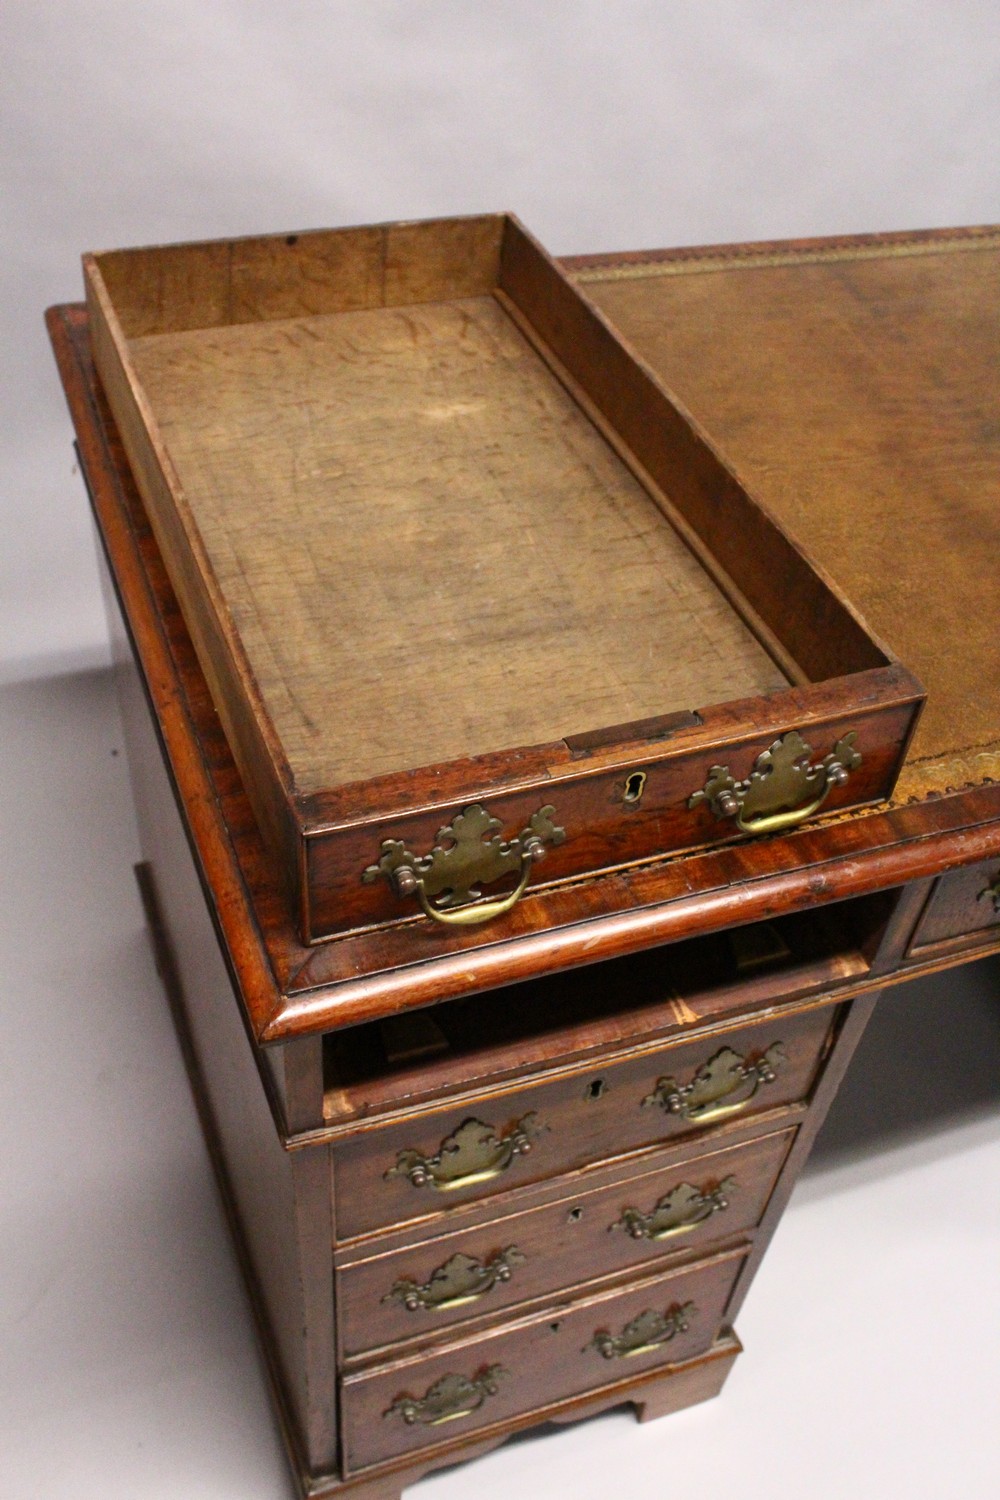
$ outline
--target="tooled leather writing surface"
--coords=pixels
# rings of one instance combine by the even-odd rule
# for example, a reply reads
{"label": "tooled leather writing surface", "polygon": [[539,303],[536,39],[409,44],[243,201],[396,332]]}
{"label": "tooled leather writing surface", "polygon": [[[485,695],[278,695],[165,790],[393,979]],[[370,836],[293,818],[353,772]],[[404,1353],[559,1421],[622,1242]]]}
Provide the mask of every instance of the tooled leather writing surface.
{"label": "tooled leather writing surface", "polygon": [[896,791],[896,801],[1000,777],[1000,629],[1000,380],[1000,231],[794,246],[626,260],[580,272],[585,290],[716,441],[754,494],[787,525],[924,685],[929,698]]}

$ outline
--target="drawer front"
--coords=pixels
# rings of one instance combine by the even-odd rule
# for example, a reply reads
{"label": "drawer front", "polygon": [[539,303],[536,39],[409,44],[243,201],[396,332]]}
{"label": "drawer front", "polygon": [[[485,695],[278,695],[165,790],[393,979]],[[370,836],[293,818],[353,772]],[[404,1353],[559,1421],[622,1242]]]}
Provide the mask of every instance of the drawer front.
{"label": "drawer front", "polygon": [[992,860],[949,873],[939,879],[918,925],[910,950],[914,954],[934,945],[963,937],[978,938],[983,941],[1000,940],[1000,854]]}
{"label": "drawer front", "polygon": [[584,1299],[537,1316],[416,1358],[341,1378],[342,1428],[346,1467],[350,1473],[371,1464],[485,1428],[556,1401],[589,1392],[702,1353],[710,1347],[720,1327],[726,1303],[745,1252],[739,1250],[609,1293]]}
{"label": "drawer front", "polygon": [[463,1320],[532,1299],[558,1293],[562,1288],[642,1266],[670,1253],[694,1248],[752,1230],[762,1215],[796,1130],[792,1127],[749,1142],[648,1171],[594,1191],[585,1192],[348,1266],[337,1272],[342,1348],[347,1357],[403,1340],[429,1337]]}
{"label": "drawer front", "polygon": [[[520,850],[533,830],[542,832],[543,862],[533,868],[522,852],[501,879],[493,862],[483,865],[485,894],[499,901],[517,891],[519,874],[531,894],[546,884],[669,853],[795,826],[828,812],[880,801],[890,795],[923,693],[904,668],[875,667],[841,686],[844,696],[833,712],[819,684],[764,698],[700,708],[700,723],[638,751],[631,765],[595,770],[581,745],[553,779],[550,768],[560,749],[548,746],[543,774],[518,790],[476,789],[456,804],[425,805],[417,812],[381,816],[314,833],[304,841],[308,931],[302,936],[315,939],[365,925],[391,922],[436,906],[441,877],[434,881],[434,865],[456,840],[467,846],[469,825],[461,821],[471,810],[478,819],[496,818],[498,836]],[[786,716],[802,713],[804,695],[817,701],[808,721],[792,729]],[[430,893],[418,894],[425,877],[416,875],[422,862],[430,876]],[[394,875],[402,866],[409,878],[401,896]],[[553,838],[553,824],[566,836]]]}
{"label": "drawer front", "polygon": [[717,1121],[801,1100],[812,1084],[836,1008],[822,1007],[814,1011],[770,1019],[632,1057],[616,1063],[469,1102],[460,1107],[418,1114],[355,1134],[336,1147],[334,1171],[337,1239],[438,1214],[451,1206],[536,1181],[643,1146],[708,1129]]}

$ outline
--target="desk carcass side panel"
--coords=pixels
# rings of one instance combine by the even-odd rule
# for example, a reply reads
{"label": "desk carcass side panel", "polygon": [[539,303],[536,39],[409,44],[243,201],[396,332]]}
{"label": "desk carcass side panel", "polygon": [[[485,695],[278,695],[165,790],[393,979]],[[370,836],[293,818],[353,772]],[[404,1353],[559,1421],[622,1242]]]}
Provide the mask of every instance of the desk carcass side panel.
{"label": "desk carcass side panel", "polygon": [[287,1437],[304,1471],[329,1472],[335,1466],[337,1450],[333,1357],[333,1291],[328,1147],[322,1145],[290,1152],[285,1149],[267,1095],[275,1089],[273,1069],[258,1067],[194,863],[104,558],[100,559],[112,637],[116,677],[143,859],[137,872],[160,973],[172,1007],[200,1118],[252,1301]]}

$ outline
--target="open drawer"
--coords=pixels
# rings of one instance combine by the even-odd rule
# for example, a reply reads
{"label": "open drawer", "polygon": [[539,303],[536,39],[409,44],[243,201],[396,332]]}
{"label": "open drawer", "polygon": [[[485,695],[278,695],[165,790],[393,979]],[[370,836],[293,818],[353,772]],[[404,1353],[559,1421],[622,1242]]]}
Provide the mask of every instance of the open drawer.
{"label": "open drawer", "polygon": [[496,216],[112,252],[84,258],[95,361],[263,837],[282,872],[304,941],[407,919],[461,925],[501,916],[526,890],[729,838],[762,833],[889,796],[922,700],[921,689],[753,497],[678,404],[513,217]]}

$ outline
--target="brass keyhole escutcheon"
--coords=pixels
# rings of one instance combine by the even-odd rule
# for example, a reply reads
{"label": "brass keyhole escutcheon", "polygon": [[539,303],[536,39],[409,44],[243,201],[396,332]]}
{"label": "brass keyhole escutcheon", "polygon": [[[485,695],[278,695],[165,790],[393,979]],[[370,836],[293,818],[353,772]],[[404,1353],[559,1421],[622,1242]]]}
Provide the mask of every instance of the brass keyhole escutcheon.
{"label": "brass keyhole escutcheon", "polygon": [[643,794],[647,778],[646,773],[640,771],[630,774],[626,780],[623,801],[626,806],[634,806],[638,804]]}

